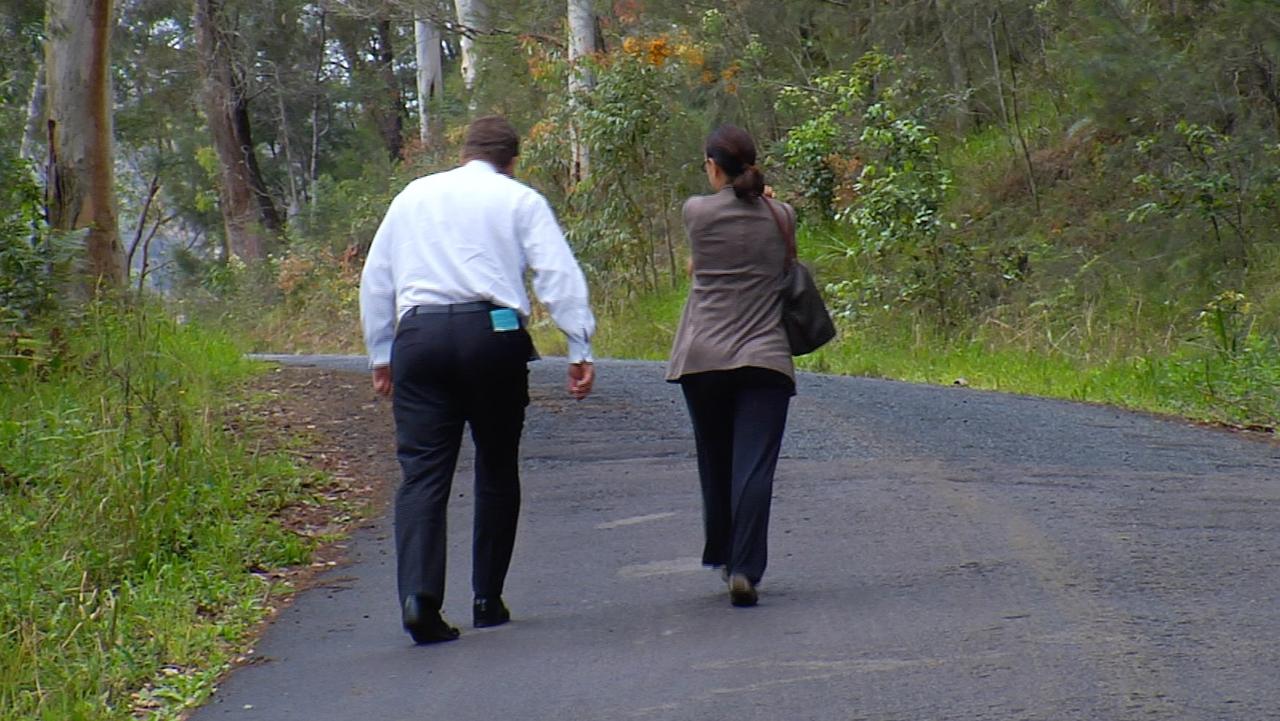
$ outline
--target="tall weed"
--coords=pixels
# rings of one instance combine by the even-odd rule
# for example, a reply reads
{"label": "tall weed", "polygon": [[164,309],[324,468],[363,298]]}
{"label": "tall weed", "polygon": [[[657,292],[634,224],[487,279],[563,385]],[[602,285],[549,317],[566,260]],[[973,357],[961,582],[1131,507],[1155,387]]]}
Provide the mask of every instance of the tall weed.
{"label": "tall weed", "polygon": [[271,585],[251,572],[302,561],[306,545],[271,521],[272,514],[302,492],[300,476],[286,463],[253,455],[228,437],[224,402],[253,371],[233,342],[144,309],[128,312],[94,306],[65,333],[60,365],[48,363],[2,376],[0,398],[0,542],[6,550],[0,562],[0,719],[126,719],[141,689],[151,689],[140,701],[160,709],[179,707],[207,691],[211,672],[227,654],[226,645],[262,614]]}

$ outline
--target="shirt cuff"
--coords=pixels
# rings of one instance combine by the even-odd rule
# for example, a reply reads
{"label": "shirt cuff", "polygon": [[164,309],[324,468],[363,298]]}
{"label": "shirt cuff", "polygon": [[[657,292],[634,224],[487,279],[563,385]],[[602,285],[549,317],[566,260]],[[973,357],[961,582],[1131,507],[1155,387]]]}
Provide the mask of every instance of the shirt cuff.
{"label": "shirt cuff", "polygon": [[571,363],[589,362],[594,363],[590,341],[585,341],[568,338],[568,358]]}
{"label": "shirt cuff", "polygon": [[391,343],[379,344],[368,349],[368,367],[371,370],[377,367],[390,365],[391,359]]}

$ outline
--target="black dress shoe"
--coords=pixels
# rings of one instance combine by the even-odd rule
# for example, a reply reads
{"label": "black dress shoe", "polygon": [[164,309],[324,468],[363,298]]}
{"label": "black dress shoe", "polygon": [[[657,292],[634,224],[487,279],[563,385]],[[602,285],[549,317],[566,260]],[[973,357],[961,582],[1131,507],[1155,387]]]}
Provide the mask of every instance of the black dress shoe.
{"label": "black dress shoe", "polygon": [[728,581],[731,604],[736,607],[748,607],[755,606],[758,601],[758,593],[755,587],[744,574],[732,574]]}
{"label": "black dress shoe", "polygon": [[402,611],[402,621],[404,627],[418,645],[451,641],[457,639],[460,634],[458,629],[449,625],[443,618],[440,612],[426,595],[411,595],[405,599]]}
{"label": "black dress shoe", "polygon": [[473,603],[473,624],[475,628],[483,628],[501,625],[510,620],[510,613],[500,597],[476,597]]}

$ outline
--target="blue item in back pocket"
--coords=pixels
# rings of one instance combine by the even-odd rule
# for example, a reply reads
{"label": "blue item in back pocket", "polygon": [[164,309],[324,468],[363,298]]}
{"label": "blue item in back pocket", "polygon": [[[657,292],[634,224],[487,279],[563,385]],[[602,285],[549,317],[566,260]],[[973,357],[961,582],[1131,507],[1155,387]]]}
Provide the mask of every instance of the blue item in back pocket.
{"label": "blue item in back pocket", "polygon": [[495,332],[505,332],[518,330],[520,326],[519,317],[515,310],[508,308],[501,308],[490,311],[491,323],[492,327]]}

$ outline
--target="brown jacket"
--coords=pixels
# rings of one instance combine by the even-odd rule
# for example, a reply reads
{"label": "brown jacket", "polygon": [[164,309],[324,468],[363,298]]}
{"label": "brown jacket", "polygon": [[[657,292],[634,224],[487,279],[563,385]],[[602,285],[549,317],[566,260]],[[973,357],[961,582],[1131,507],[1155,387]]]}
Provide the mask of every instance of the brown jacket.
{"label": "brown jacket", "polygon": [[[683,206],[683,219],[691,248],[693,271],[692,285],[675,338],[667,374],[668,381],[678,381],[682,376],[709,371],[754,367],[776,370],[794,380],[794,366],[781,320],[780,281],[786,257],[786,242],[764,200],[750,202],[738,199],[728,186],[715,194],[691,197]],[[784,203],[770,201],[785,223],[794,222],[794,211]]]}

